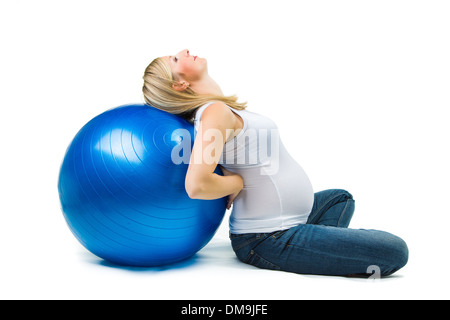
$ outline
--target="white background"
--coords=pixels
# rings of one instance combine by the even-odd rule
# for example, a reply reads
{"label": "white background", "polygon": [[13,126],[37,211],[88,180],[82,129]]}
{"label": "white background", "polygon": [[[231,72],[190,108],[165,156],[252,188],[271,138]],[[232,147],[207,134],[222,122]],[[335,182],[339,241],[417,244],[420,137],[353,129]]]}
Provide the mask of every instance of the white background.
{"label": "white background", "polygon": [[[11,1],[0,2],[0,100],[1,108],[0,299],[370,299],[449,298],[449,208],[448,204],[450,173],[449,130],[450,82],[450,6],[448,1],[282,1],[161,1]],[[141,91],[143,70],[153,58],[178,52],[187,47],[192,54],[207,58],[210,72],[226,94],[237,94],[249,103],[249,110],[272,117],[279,126],[283,140],[289,151],[308,173],[316,191],[329,188],[345,188],[356,198],[356,212],[350,227],[382,229],[401,236],[409,244],[410,258],[408,265],[392,277],[375,281],[337,277],[309,276],[262,270],[239,263],[232,252],[227,235],[228,212],[223,224],[210,244],[188,262],[165,268],[136,269],[115,267],[104,263],[81,247],[68,229],[61,212],[57,190],[58,173],[66,148],[78,130],[91,118],[109,108],[134,102],[143,102]]]}

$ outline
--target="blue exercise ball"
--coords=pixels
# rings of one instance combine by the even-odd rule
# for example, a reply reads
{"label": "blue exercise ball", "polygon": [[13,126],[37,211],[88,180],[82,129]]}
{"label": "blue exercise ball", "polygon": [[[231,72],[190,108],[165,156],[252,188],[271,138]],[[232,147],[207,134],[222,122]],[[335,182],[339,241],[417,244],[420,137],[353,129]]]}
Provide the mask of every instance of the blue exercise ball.
{"label": "blue exercise ball", "polygon": [[[218,228],[224,216],[226,205],[226,198],[211,200],[190,199],[185,190],[185,179],[194,138],[194,126],[182,118],[144,104],[134,104],[119,107],[109,110],[97,116],[86,124],[76,135],[66,151],[59,175],[58,188],[63,214],[71,231],[84,247],[99,257],[116,264],[131,266],[159,266],[174,263],[191,257],[209,242]],[[222,174],[218,166],[215,173]]]}

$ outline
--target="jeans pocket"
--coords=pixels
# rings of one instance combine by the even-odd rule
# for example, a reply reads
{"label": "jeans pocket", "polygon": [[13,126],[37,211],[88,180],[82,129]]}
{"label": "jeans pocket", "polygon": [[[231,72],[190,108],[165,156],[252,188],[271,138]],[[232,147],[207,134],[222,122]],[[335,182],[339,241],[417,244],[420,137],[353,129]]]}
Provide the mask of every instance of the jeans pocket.
{"label": "jeans pocket", "polygon": [[246,247],[250,248],[254,247],[256,241],[261,241],[262,239],[260,234],[245,234],[241,236],[232,236],[231,241],[232,247],[235,252],[237,252]]}
{"label": "jeans pocket", "polygon": [[245,262],[248,264],[264,269],[276,270],[280,270],[281,268],[280,267],[265,259],[259,255],[253,250],[251,250]]}
{"label": "jeans pocket", "polygon": [[271,233],[270,237],[274,239],[278,239],[280,237],[290,229],[284,229],[286,230],[276,231],[272,233]]}

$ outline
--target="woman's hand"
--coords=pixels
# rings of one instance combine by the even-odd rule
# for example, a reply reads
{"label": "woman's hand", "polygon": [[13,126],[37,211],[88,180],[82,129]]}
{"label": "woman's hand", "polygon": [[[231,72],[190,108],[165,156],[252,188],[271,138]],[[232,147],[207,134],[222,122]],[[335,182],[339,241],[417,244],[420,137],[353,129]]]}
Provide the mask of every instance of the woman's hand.
{"label": "woman's hand", "polygon": [[242,188],[235,192],[235,193],[228,195],[228,200],[226,209],[230,209],[232,204],[242,189],[243,187],[243,180],[241,176],[237,174],[227,170],[221,166],[220,167],[224,176],[234,176],[239,177],[242,181]]}

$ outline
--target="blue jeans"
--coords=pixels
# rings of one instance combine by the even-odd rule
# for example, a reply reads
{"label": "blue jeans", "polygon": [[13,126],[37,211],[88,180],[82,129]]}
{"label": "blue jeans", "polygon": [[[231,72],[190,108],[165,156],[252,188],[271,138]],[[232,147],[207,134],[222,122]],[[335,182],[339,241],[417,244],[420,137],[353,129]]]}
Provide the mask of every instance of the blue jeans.
{"label": "blue jeans", "polygon": [[405,242],[400,238],[384,231],[347,228],[354,212],[354,201],[352,195],[344,190],[332,189],[315,193],[314,204],[307,223],[296,226],[286,230],[264,233],[230,234],[232,246],[238,258],[243,262],[260,268],[285,271],[303,274],[336,275],[343,276],[372,274],[373,271],[378,271],[380,276],[387,276],[397,271],[407,263],[408,257],[408,248]]}

